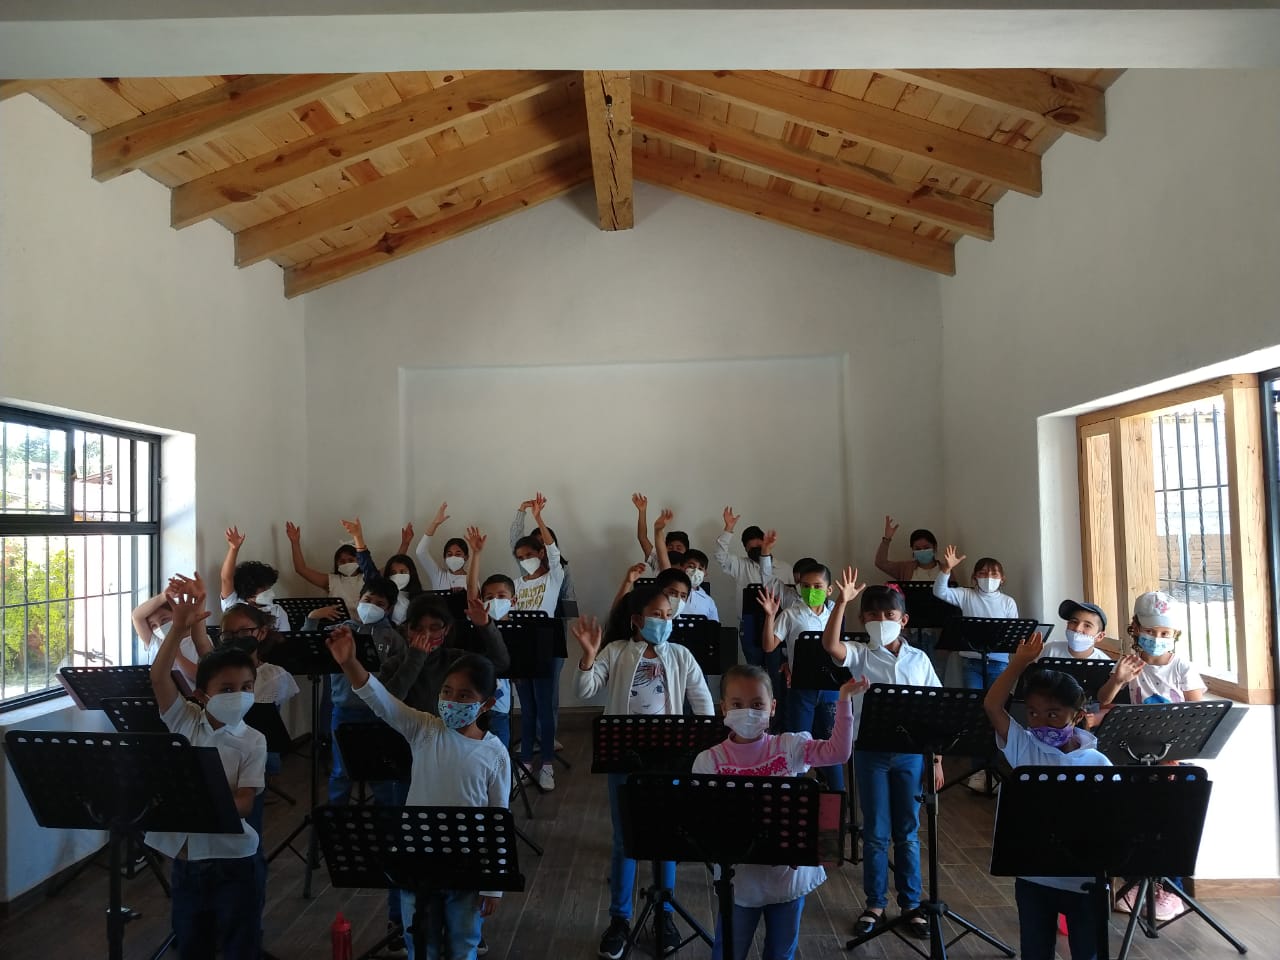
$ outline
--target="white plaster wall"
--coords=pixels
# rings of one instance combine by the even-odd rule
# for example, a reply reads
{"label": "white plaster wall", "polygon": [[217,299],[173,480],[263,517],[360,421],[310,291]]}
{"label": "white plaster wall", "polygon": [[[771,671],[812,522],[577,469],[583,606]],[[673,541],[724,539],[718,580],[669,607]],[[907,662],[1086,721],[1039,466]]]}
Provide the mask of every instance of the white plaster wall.
{"label": "white plaster wall", "polygon": [[[1009,194],[997,206],[996,241],[986,246],[963,240],[958,249],[956,277],[942,282],[946,516],[967,554],[999,556],[1009,568],[1010,590],[1029,610],[1053,611],[1061,597],[1077,594],[1081,585],[1075,440],[1071,422],[1052,419],[1055,412],[1280,344],[1280,236],[1275,229],[1280,203],[1275,167],[1280,141],[1275,105],[1280,99],[1280,72],[1130,71],[1107,93],[1108,137],[1099,144],[1064,136],[1044,160],[1045,195],[1037,200]],[[1261,710],[1237,734],[1229,758],[1214,765],[1215,793],[1198,874],[1207,877],[1272,877],[1279,876],[1273,736]],[[1251,843],[1229,842],[1230,827],[1249,823]]]}
{"label": "white plaster wall", "polygon": [[[158,428],[168,435],[163,449],[164,571],[201,569],[212,593],[217,590],[217,570],[225,548],[223,528],[235,522],[250,536],[243,555],[289,566],[282,521],[289,512],[301,512],[305,495],[302,304],[283,300],[279,269],[267,264],[241,272],[232,265],[231,236],[212,222],[175,234],[169,227],[169,190],[137,173],[100,185],[89,176],[89,137],[32,98],[23,96],[0,104],[0,398],[7,402],[35,404]],[[12,898],[94,847],[92,836],[37,831],[6,763],[0,789],[5,835],[0,901]],[[5,726],[60,728],[85,722],[71,710],[47,707],[0,717]]]}

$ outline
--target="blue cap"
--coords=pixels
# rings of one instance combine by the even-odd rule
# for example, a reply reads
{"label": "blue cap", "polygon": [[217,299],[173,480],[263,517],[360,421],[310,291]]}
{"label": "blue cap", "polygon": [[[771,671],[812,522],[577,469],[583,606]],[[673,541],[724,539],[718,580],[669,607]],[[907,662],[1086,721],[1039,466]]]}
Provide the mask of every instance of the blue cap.
{"label": "blue cap", "polygon": [[1105,630],[1107,623],[1107,617],[1104,611],[1098,606],[1092,603],[1075,601],[1068,599],[1061,602],[1058,611],[1059,617],[1064,620],[1069,620],[1076,612],[1081,610],[1092,613],[1100,618],[1102,628]]}

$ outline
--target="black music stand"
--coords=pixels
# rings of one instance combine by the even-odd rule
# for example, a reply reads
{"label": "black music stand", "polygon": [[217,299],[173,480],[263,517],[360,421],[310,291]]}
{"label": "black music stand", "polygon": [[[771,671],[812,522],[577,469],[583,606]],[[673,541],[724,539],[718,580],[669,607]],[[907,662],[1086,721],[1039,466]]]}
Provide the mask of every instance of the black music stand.
{"label": "black music stand", "polygon": [[[555,649],[555,641],[546,616],[510,618],[494,621],[507,648],[510,662],[507,670],[499,674],[500,678],[517,682],[525,680],[544,679],[551,675]],[[546,792],[515,751],[511,750],[513,777],[513,796],[518,794],[523,802],[527,816],[533,818],[532,809],[527,795],[526,784],[532,785],[540,794]],[[522,703],[522,723],[524,706]]]}
{"label": "black music stand", "polygon": [[170,732],[161,719],[157,703],[153,696],[144,697],[106,697],[101,701],[103,709],[116,731],[122,733],[159,733],[166,734]]}
{"label": "black music stand", "polygon": [[[593,722],[592,774],[684,773],[690,770],[697,755],[723,741],[728,732],[717,717],[668,715],[640,716],[600,715]],[[654,920],[655,957],[662,957],[660,918],[668,902],[695,931],[681,942],[678,949],[699,938],[712,946],[713,938],[662,883],[660,862],[673,858],[660,856],[652,860],[653,883],[643,891],[644,905],[627,939],[623,960],[635,946],[645,920],[652,915]],[[624,839],[628,820],[624,815]],[[708,859],[699,856],[688,859]]]}
{"label": "black music stand", "polygon": [[[551,639],[552,658],[568,659],[566,630],[564,620],[557,617],[549,617],[543,610],[511,610],[506,621],[515,624],[527,624],[536,630],[548,632]],[[573,765],[556,749],[553,741],[550,753],[568,771]],[[544,792],[534,777],[528,776],[529,781],[534,783],[539,792]],[[522,739],[525,734],[524,729],[524,705],[521,703],[522,715]],[[520,768],[523,773],[529,773],[521,764]],[[549,674],[540,674],[543,678]],[[548,751],[542,750],[544,756]]]}
{"label": "black music stand", "polygon": [[[282,667],[295,676],[306,676],[311,684],[312,702],[310,757],[309,809],[298,825],[267,857],[268,864],[287,848],[305,863],[303,897],[311,899],[312,874],[318,865],[318,848],[314,830],[310,833],[308,851],[305,857],[293,847],[294,840],[313,825],[314,810],[318,805],[319,761],[319,741],[322,731],[321,676],[342,672],[326,646],[327,631],[286,633],[266,651],[265,659]],[[355,633],[357,659],[375,676],[381,665],[376,645],[371,635]]]}
{"label": "black music stand", "polygon": [[[1093,882],[1084,885],[1094,902],[1098,960],[1109,960],[1109,878],[1116,875],[1188,875],[1193,873],[1212,787],[1204,770],[1196,767],[1052,767],[1019,767],[1003,784],[997,807],[991,866],[991,874],[1057,877],[1089,876]],[[1106,817],[1046,817],[1045,810],[1107,810]],[[1244,954],[1246,948],[1214,923],[1216,929]],[[1119,956],[1126,956],[1132,935],[1132,920]]]}
{"label": "black music stand", "polygon": [[[1118,764],[1140,764],[1158,774],[1185,769],[1177,766],[1154,766],[1182,760],[1215,758],[1245,713],[1226,700],[1203,700],[1180,703],[1116,706],[1109,711],[1098,730],[1098,749]],[[1142,877],[1124,885],[1116,896],[1122,897],[1135,887],[1137,891],[1118,957],[1126,959],[1138,925],[1148,939],[1157,939],[1160,930],[1184,916],[1186,912],[1165,921],[1158,921],[1155,912],[1155,884],[1161,883],[1184,902],[1190,912],[1197,914],[1241,954],[1246,952],[1245,946],[1196,900],[1167,878],[1171,876],[1191,876],[1192,870],[1182,871],[1148,871],[1141,874],[1123,873],[1118,875]]]}
{"label": "black music stand", "polygon": [[101,709],[103,698],[152,698],[154,694],[150,678],[150,667],[146,665],[127,666],[75,667],[68,666],[60,668],[57,678],[78,708],[86,710]]}
{"label": "black music stand", "polygon": [[[720,874],[715,882],[721,921],[722,954],[728,958],[736,955],[732,928],[734,867],[745,864],[800,866],[817,866],[820,862],[821,835],[819,826],[821,795],[817,781],[794,778],[733,777],[710,774],[673,775],[656,773],[632,773],[620,790],[619,802],[623,825],[624,848],[633,859],[651,859],[655,865],[662,861],[698,861],[719,866]],[[676,909],[701,932],[701,928],[675,903]],[[662,956],[660,945],[654,956]]]}
{"label": "black music stand", "polygon": [[427,595],[434,598],[450,612],[456,622],[470,624],[467,614],[468,599],[466,589],[437,590],[433,589],[422,591]]}
{"label": "black music stand", "polygon": [[1115,661],[1068,658],[1057,658],[1043,657],[1029,666],[1019,678],[1012,697],[1016,700],[1025,700],[1025,689],[1028,677],[1038,670],[1051,670],[1067,674],[1077,681],[1090,701],[1096,703],[1100,689],[1108,682],[1115,667]]}
{"label": "black music stand", "polygon": [[416,891],[415,913],[410,928],[417,958],[428,957],[424,897],[440,889],[523,891],[525,881],[519,870],[511,812],[505,808],[324,806],[316,809],[316,829],[332,883],[335,887],[396,889]]}
{"label": "black music stand", "polygon": [[121,904],[121,867],[128,834],[144,831],[241,834],[243,830],[216,747],[194,748],[182,737],[171,734],[106,734],[19,730],[6,733],[6,753],[36,821],[45,828],[101,830],[109,831],[110,877],[107,934],[110,960],[123,960],[124,927],[139,915]]}
{"label": "black music stand", "polygon": [[312,611],[328,606],[333,606],[337,608],[341,616],[339,622],[343,620],[350,620],[351,616],[344,600],[338,597],[295,597],[291,598],[277,598],[274,602],[284,610],[289,620],[291,632],[295,633],[301,631],[305,622]]}
{"label": "black music stand", "polygon": [[[705,676],[720,675],[737,661],[737,652],[732,642],[725,643],[726,635],[720,623],[700,616],[680,616],[674,620],[670,641],[688,648],[693,655]],[[736,631],[730,630],[728,635],[736,641]]]}
{"label": "black music stand", "polygon": [[898,587],[905,598],[910,627],[914,629],[942,629],[961,616],[961,609],[935,596],[932,581],[910,581],[890,580],[889,585]]}
{"label": "black music stand", "polygon": [[[938,797],[932,774],[935,756],[956,752],[973,753],[991,743],[995,734],[984,711],[982,691],[957,688],[929,687],[874,683],[863,699],[857,750],[917,754],[924,755],[922,802],[926,812],[929,855],[929,894],[919,907],[929,921],[930,949],[927,954],[898,930],[908,921],[905,914],[847,943],[847,950],[891,932],[927,960],[946,960],[948,949],[971,932],[1012,959],[1016,951],[994,936],[952,910],[939,898]],[[963,929],[950,943],[944,940],[942,922],[944,917]]]}

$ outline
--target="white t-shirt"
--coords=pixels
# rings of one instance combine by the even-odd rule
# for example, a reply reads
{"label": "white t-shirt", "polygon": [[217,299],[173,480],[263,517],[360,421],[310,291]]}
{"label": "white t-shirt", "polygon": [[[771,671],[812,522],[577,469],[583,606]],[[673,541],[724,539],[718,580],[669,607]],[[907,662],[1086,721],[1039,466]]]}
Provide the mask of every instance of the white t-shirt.
{"label": "white t-shirt", "polygon": [[415,553],[430,585],[429,589],[442,590],[467,589],[467,575],[464,567],[462,571],[454,573],[437,563],[431,552],[432,537],[424,533],[415,549]]}
{"label": "white t-shirt", "polygon": [[[950,574],[939,572],[935,578],[933,592],[936,597],[959,608],[963,617],[1018,619],[1017,603],[1010,597],[999,591],[992,593],[962,587],[950,588]],[[1005,653],[991,653],[987,659],[995,662],[1008,662],[1009,655]],[[958,651],[961,658],[980,659],[982,655],[973,651]]]}
{"label": "white t-shirt", "polygon": [[[217,748],[227,780],[233,792],[251,786],[259,792],[265,787],[266,739],[262,734],[242,721],[237,728],[223,726],[214,731],[204,710],[193,702],[178,697],[161,718],[172,733],[186,737],[192,746]],[[188,860],[239,859],[255,855],[258,847],[258,834],[242,817],[241,822],[243,834],[218,834],[147,832],[145,839],[147,845],[167,856],[174,857],[186,842]]]}
{"label": "white t-shirt", "polygon": [[279,706],[300,692],[295,679],[290,673],[277,664],[264,662],[257,667],[254,687],[255,703],[271,703]]}
{"label": "white t-shirt", "polygon": [[516,600],[514,606],[516,610],[543,610],[550,617],[555,617],[564,575],[560,552],[555,544],[550,544],[546,548],[548,569],[547,573],[533,580],[524,580],[523,575],[515,580],[516,590]]}
{"label": "white t-shirt", "polygon": [[828,598],[821,613],[816,613],[808,606],[800,601],[780,612],[774,622],[774,637],[785,646],[786,663],[793,668],[796,639],[802,632],[824,632],[834,605]]}
{"label": "white t-shirt", "polygon": [[[283,632],[289,632],[291,628],[287,614],[278,603],[274,602],[265,607],[259,607],[274,617],[276,630]],[[251,601],[243,601],[234,590],[229,596],[221,598],[221,608],[223,612],[242,602],[254,606],[258,606]]]}
{"label": "white t-shirt", "polygon": [[[1056,640],[1045,643],[1039,659],[1051,658],[1056,659],[1076,659],[1066,640]],[[1110,661],[1111,659],[1105,651],[1096,646],[1084,660],[1097,660]]]}
{"label": "white t-shirt", "polygon": [[666,694],[667,682],[661,659],[642,657],[638,660],[631,682],[630,697],[628,708],[628,715],[661,715],[666,713]]}
{"label": "white t-shirt", "polygon": [[[865,643],[844,641],[845,655],[843,661],[836,661],[849,670],[855,679],[864,676],[872,683],[887,683],[917,686],[942,687],[928,655],[903,640],[896,655],[886,647],[873,650]],[[859,732],[865,693],[858,693],[853,699],[853,737],[855,744]]]}
{"label": "white t-shirt", "polygon": [[328,596],[342,599],[346,605],[349,615],[355,616],[360,597],[364,588],[364,577],[358,572],[350,576],[334,573],[328,573]]}
{"label": "white t-shirt", "polygon": [[[1042,743],[1015,721],[1010,719],[1007,739],[1003,743],[997,734],[996,743],[1012,767],[1029,766],[1112,766],[1110,760],[1096,748],[1097,737],[1082,728],[1075,729],[1078,748],[1068,753]],[[1094,882],[1094,877],[1022,877],[1025,881],[1077,893],[1084,892],[1083,885]]]}
{"label": "white t-shirt", "polygon": [[1162,665],[1146,664],[1141,672],[1128,686],[1131,704],[1157,703],[1180,703],[1186,701],[1185,692],[1192,690],[1204,690],[1206,686],[1201,676],[1192,664],[1175,653],[1169,663]]}

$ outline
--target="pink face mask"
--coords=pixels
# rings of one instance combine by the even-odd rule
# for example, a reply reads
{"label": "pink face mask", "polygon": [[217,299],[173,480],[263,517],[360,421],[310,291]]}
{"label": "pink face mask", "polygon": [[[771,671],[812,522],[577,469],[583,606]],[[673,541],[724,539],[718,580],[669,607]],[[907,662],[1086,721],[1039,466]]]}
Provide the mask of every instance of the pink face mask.
{"label": "pink face mask", "polygon": [[1076,729],[1074,724],[1069,724],[1063,727],[1041,726],[1028,728],[1028,732],[1039,741],[1049,747],[1059,750],[1068,745],[1074,738]]}

